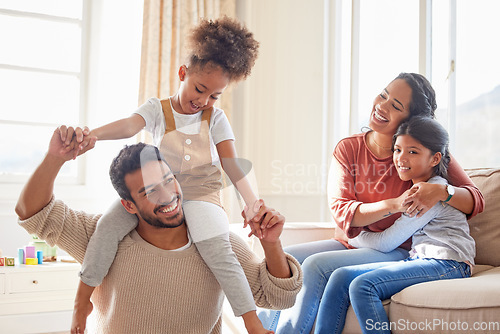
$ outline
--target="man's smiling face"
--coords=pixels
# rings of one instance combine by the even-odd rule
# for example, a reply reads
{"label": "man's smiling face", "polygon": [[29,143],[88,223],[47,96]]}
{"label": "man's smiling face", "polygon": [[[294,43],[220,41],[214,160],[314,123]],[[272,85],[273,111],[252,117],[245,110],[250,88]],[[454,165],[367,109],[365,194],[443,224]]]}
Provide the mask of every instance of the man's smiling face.
{"label": "man's smiling face", "polygon": [[126,175],[125,178],[125,183],[128,188],[133,199],[133,202],[129,202],[130,207],[134,210],[140,221],[142,220],[152,226],[160,228],[174,228],[183,225],[185,221],[182,206],[182,194],[180,186],[166,163],[162,161],[149,161],[143,165],[140,169]]}

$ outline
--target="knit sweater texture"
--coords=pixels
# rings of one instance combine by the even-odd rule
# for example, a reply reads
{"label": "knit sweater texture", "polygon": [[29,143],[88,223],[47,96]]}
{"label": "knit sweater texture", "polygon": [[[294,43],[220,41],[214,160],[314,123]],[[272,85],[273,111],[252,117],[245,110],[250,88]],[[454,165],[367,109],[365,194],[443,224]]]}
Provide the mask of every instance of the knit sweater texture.
{"label": "knit sweater texture", "polygon": [[[92,298],[97,324],[97,332],[109,334],[116,333],[175,333],[194,334],[221,333],[221,315],[224,296],[220,286],[202,259],[194,245],[185,250],[177,251],[162,250],[147,242],[134,230],[120,242],[117,254],[108,274],[101,285],[95,289]],[[35,234],[49,244],[58,246],[81,263],[89,240],[101,215],[93,215],[71,209],[61,201],[53,199],[49,204],[35,215],[18,223],[31,234]],[[292,256],[286,255],[293,277],[284,279],[273,277],[267,270],[265,260],[258,259],[239,236],[231,234],[230,239],[234,251],[243,268],[249,282],[257,306],[275,309],[289,308],[294,304],[296,295],[302,286],[302,275],[299,264]]]}

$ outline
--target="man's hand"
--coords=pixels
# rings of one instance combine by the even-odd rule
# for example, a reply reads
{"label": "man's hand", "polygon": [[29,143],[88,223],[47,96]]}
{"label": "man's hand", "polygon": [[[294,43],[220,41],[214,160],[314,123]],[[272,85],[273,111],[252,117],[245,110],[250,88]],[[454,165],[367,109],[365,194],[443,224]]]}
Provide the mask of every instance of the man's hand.
{"label": "man's hand", "polygon": [[95,138],[90,138],[89,145],[81,150],[75,142],[71,149],[67,149],[65,142],[61,137],[61,127],[54,131],[49,144],[48,152],[38,167],[37,167],[20,194],[15,210],[21,220],[27,219],[38,212],[49,203],[52,197],[54,182],[61,168],[66,161],[73,159],[78,155],[82,154],[95,146]]}
{"label": "man's hand", "polygon": [[[262,242],[277,242],[283,230],[283,226],[285,222],[285,217],[278,212],[274,209],[266,206],[263,200],[259,200],[260,204],[260,209],[250,221],[247,221],[245,211],[242,212],[242,216],[245,220],[245,224],[249,224],[252,228],[252,232],[248,235],[256,234],[254,235],[258,236],[260,232],[263,236],[259,238]],[[256,228],[260,228],[260,231],[255,231]]]}
{"label": "man's hand", "polygon": [[65,162],[66,161],[73,159],[93,148],[95,145],[97,138],[89,135],[88,127],[83,129],[79,128],[67,127],[63,125],[55,130],[49,144],[48,154]]}
{"label": "man's hand", "polygon": [[[253,222],[257,222],[255,226],[260,226],[263,236],[260,240],[265,256],[268,271],[272,276],[280,278],[286,278],[291,277],[291,271],[286,257],[281,244],[280,238],[285,220],[284,216],[274,209],[266,206],[263,200],[258,200],[262,202],[259,210],[249,223],[252,227]],[[242,215],[247,223],[247,219],[243,210]]]}

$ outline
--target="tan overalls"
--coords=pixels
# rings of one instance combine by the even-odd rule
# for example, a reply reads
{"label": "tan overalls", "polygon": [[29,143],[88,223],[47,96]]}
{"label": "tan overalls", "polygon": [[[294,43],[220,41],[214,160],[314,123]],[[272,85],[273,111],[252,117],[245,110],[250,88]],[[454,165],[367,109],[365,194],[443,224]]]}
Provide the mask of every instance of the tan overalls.
{"label": "tan overalls", "polygon": [[170,99],[160,101],[165,118],[166,127],[165,134],[160,145],[160,149],[180,185],[184,197],[183,208],[189,233],[200,254],[218,281],[227,297],[236,316],[252,311],[256,309],[253,296],[241,266],[232,250],[229,240],[229,221],[220,201],[220,191],[222,187],[221,172],[218,167],[212,164],[212,160],[210,144],[209,124],[213,109],[203,111],[199,134],[185,134],[176,130],[175,121],[171,106]]}
{"label": "tan overalls", "polygon": [[213,109],[203,111],[201,125],[199,134],[186,134],[176,130],[174,116],[171,108],[170,99],[160,101],[165,118],[166,126],[165,134],[160,145],[160,149],[182,189],[184,200],[194,200],[210,202],[221,206],[220,197],[220,189],[222,188],[221,173],[218,167],[212,164],[209,130],[209,124]]}

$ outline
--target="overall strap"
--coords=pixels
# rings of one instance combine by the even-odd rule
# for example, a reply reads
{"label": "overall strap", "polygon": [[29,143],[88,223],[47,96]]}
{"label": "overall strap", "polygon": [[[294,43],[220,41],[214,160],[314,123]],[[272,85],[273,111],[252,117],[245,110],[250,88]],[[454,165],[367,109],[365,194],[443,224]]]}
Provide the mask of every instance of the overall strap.
{"label": "overall strap", "polygon": [[172,131],[176,130],[175,123],[175,121],[171,106],[170,99],[171,98],[166,98],[168,99],[161,100],[162,110],[164,114],[165,120],[165,133],[168,133]]}

